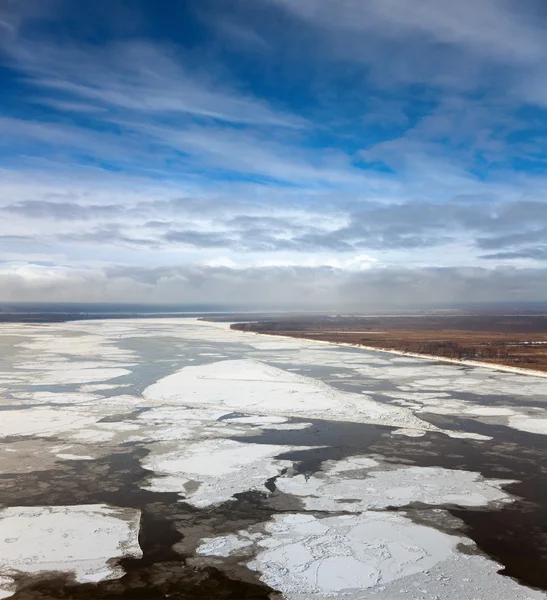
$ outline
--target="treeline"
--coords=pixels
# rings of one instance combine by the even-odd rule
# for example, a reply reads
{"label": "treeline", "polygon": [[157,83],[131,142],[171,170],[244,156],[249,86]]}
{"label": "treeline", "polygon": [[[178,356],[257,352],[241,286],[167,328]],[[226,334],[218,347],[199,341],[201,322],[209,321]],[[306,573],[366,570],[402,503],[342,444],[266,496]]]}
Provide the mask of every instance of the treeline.
{"label": "treeline", "polygon": [[[255,331],[288,331],[353,330],[374,331],[381,330],[434,331],[463,331],[493,333],[522,334],[536,334],[547,333],[547,317],[539,315],[525,316],[448,316],[429,315],[420,317],[414,316],[380,316],[376,317],[308,316],[299,315],[290,317],[265,319],[261,316],[253,318],[260,322],[238,324],[233,328]],[[231,316],[231,320],[238,320]]]}
{"label": "treeline", "polygon": [[[537,362],[532,355],[523,354],[515,351],[518,346],[512,345],[509,346],[503,343],[495,343],[486,345],[478,344],[470,345],[447,341],[405,341],[402,340],[387,344],[389,348],[411,353],[428,354],[448,358],[463,360],[499,361],[505,363],[519,363],[532,364]],[[385,345],[385,341],[378,343],[378,346]]]}

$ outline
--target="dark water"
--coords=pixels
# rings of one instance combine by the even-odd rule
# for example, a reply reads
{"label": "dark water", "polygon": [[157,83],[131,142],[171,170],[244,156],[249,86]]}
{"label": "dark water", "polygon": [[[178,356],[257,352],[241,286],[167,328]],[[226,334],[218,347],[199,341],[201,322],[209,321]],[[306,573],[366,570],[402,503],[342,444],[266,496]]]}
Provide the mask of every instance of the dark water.
{"label": "dark water", "polygon": [[[299,431],[272,431],[253,439],[253,443],[284,444],[300,446],[330,444],[327,448],[298,451],[282,454],[281,458],[297,461],[296,472],[311,475],[327,460],[337,460],[356,455],[377,454],[396,464],[409,464],[425,467],[439,467],[477,472],[486,478],[519,480],[503,489],[519,499],[496,510],[491,507],[459,509],[449,505],[444,507],[464,524],[456,531],[472,539],[482,551],[505,566],[502,572],[527,585],[547,590],[547,451],[544,436],[525,433],[506,427],[485,425],[471,419],[460,419],[421,414],[422,418],[440,427],[494,436],[493,441],[483,441],[452,439],[443,434],[430,433],[424,438],[410,438],[389,435],[393,428],[313,420],[313,427]],[[439,505],[431,506],[421,505],[417,520],[423,522],[431,508],[444,508]],[[236,438],[243,443],[246,438]]]}
{"label": "dark water", "polygon": [[[120,448],[120,452],[94,461],[61,462],[54,470],[0,476],[0,493],[4,506],[68,505],[105,503],[142,510],[140,541],[144,556],[141,560],[127,559],[121,562],[127,574],[121,579],[93,584],[72,583],[65,574],[47,579],[24,576],[14,600],[127,598],[224,599],[270,599],[273,591],[259,581],[257,574],[226,559],[217,567],[199,567],[192,558],[201,537],[231,533],[267,521],[275,512],[303,510],[299,500],[276,491],[275,478],[267,481],[265,492],[240,494],[237,501],[206,509],[198,509],[182,502],[177,494],[152,492],[141,489],[150,474],[142,469],[140,461],[148,451],[141,444],[128,444]],[[312,475],[327,460],[336,460],[355,455],[381,455],[389,462],[475,471],[487,478],[519,479],[505,489],[520,499],[499,508],[458,508],[450,505],[443,507],[458,520],[448,529],[471,538],[480,550],[504,565],[503,573],[527,585],[547,590],[547,490],[543,480],[547,469],[547,458],[541,437],[502,427],[497,428],[495,441],[454,440],[444,435],[431,433],[425,438],[407,438],[390,436],[391,428],[314,420],[310,429],[282,431],[271,430],[251,439],[253,443],[317,446],[327,443],[328,447],[280,454],[280,458],[295,461],[295,472]],[[440,425],[492,434],[492,426],[430,415],[428,419]],[[406,511],[416,522],[442,528],[433,516],[430,505],[410,505],[393,511]],[[232,438],[245,443],[249,438]]]}
{"label": "dark water", "polygon": [[204,535],[239,529],[268,519],[274,511],[261,506],[260,497],[246,499],[241,497],[238,502],[208,510],[200,510],[181,502],[178,494],[150,492],[142,489],[149,474],[141,468],[140,460],[149,452],[139,445],[126,445],[119,453],[93,461],[79,461],[62,462],[53,470],[0,476],[0,491],[3,506],[21,506],[99,504],[105,503],[120,507],[136,508],[142,511],[139,542],[143,551],[142,559],[125,559],[120,562],[126,572],[125,576],[118,580],[84,584],[76,583],[65,574],[52,574],[45,580],[43,573],[35,577],[25,575],[18,579],[18,592],[13,596],[14,600],[137,598],[141,599],[172,598],[189,600],[194,598],[267,599],[272,591],[259,581],[255,573],[238,566],[234,578],[215,568],[198,569],[189,563],[195,544],[186,552],[174,549],[186,537],[180,531],[192,532],[197,542]]}

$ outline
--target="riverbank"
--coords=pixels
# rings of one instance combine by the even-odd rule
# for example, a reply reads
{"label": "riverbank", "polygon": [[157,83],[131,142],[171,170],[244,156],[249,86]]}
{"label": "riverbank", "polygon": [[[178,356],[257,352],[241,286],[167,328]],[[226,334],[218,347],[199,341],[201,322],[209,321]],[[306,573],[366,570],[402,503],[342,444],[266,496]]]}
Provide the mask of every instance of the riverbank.
{"label": "riverbank", "polygon": [[495,363],[465,359],[455,359],[436,355],[402,351],[397,349],[371,346],[356,343],[325,340],[320,340],[306,336],[299,332],[299,335],[291,335],[287,332],[281,333],[262,331],[258,332],[234,327],[235,323],[230,327],[237,331],[241,331],[258,335],[268,335],[274,337],[285,337],[295,339],[303,339],[311,342],[336,346],[356,348],[369,351],[385,353],[408,357],[437,362],[449,363],[464,366],[486,368],[499,371],[544,378],[547,378],[547,372],[529,368],[512,366]]}

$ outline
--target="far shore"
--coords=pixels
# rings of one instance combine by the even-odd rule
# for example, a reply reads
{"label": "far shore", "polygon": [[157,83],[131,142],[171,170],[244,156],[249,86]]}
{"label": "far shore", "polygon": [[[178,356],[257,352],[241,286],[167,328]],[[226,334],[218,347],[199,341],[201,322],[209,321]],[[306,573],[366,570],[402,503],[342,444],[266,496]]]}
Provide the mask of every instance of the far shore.
{"label": "far shore", "polygon": [[347,347],[408,357],[437,362],[449,363],[464,366],[485,368],[498,371],[543,378],[547,378],[547,372],[526,368],[466,359],[456,359],[428,354],[407,352],[393,349],[362,345],[357,343],[339,342],[324,340],[318,340],[311,337],[305,337],[301,335],[296,336],[262,331],[261,332],[249,331],[238,329],[233,329],[245,333],[249,333],[257,335],[267,335],[273,337],[280,337],[298,340],[303,340],[314,343],[325,344],[335,346]]}

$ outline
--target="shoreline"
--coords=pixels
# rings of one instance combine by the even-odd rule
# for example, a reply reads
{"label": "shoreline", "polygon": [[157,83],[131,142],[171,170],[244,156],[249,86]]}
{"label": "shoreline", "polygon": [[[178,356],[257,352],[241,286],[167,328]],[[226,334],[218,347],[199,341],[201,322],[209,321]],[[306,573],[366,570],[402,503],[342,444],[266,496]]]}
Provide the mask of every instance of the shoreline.
{"label": "shoreline", "polygon": [[414,358],[437,362],[443,362],[463,366],[483,368],[504,372],[542,378],[547,378],[547,372],[519,367],[514,367],[507,365],[500,365],[486,362],[462,359],[455,359],[427,354],[421,354],[386,348],[381,348],[346,342],[337,342],[285,335],[266,332],[244,331],[246,330],[232,329],[235,331],[257,335],[267,335],[271,337],[285,338],[308,341],[314,343],[318,343],[344,347],[349,347],[368,351],[385,353]]}

